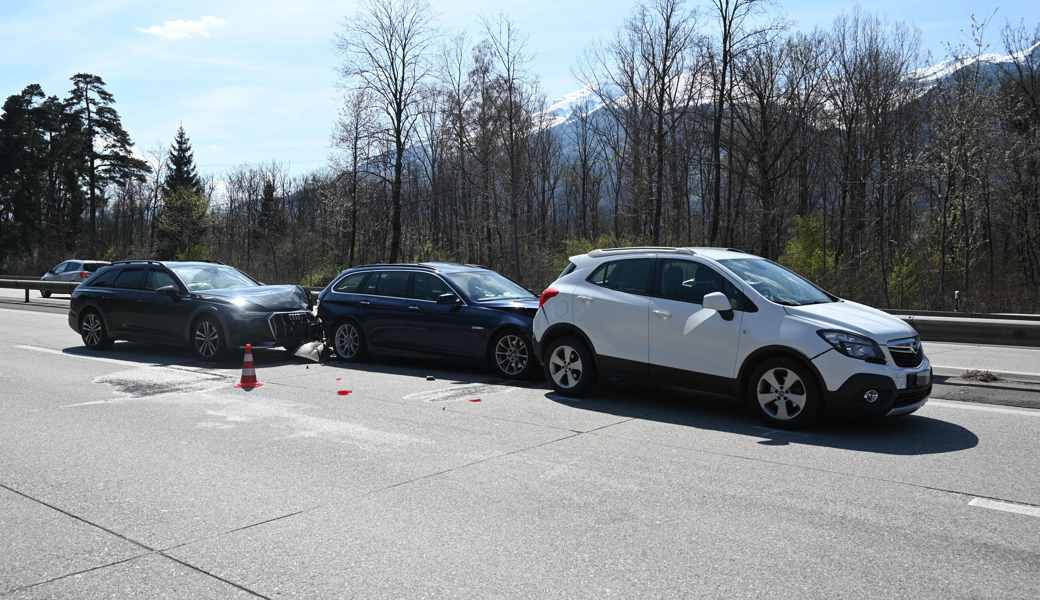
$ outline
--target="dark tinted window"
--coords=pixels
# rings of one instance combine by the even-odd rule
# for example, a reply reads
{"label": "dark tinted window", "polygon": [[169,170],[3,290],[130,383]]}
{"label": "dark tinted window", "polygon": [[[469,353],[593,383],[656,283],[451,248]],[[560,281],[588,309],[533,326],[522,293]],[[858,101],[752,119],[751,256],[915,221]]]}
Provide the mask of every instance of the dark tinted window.
{"label": "dark tinted window", "polygon": [[[383,296],[402,297],[406,297],[408,285],[409,272],[399,271],[392,271],[388,272],[380,272],[369,280],[375,279],[375,289],[374,294]],[[371,287],[370,283],[366,281],[366,287]]]}
{"label": "dark tinted window", "polygon": [[149,288],[152,290],[157,290],[166,286],[170,286],[179,287],[173,277],[167,272],[159,270],[153,270],[151,273],[151,278]]}
{"label": "dark tinted window", "polygon": [[423,300],[436,301],[441,294],[450,293],[454,293],[443,280],[436,276],[424,273],[414,273],[412,298]]}
{"label": "dark tinted window", "polygon": [[116,268],[107,267],[100,270],[93,276],[84,283],[84,285],[96,287],[111,287],[116,277],[120,272],[120,270]]}
{"label": "dark tinted window", "polygon": [[107,266],[103,263],[84,263],[83,270],[90,272],[95,272],[104,266]]}
{"label": "dark tinted window", "polygon": [[654,263],[654,259],[630,259],[605,263],[598,268],[589,276],[588,281],[606,288],[633,294],[648,294]]}
{"label": "dark tinted window", "polygon": [[702,304],[704,296],[709,293],[718,292],[726,293],[727,287],[724,278],[711,268],[695,262],[680,260],[662,260],[660,279],[660,295],[664,298],[686,302]]}
{"label": "dark tinted window", "polygon": [[569,261],[567,265],[557,278],[561,278],[571,273],[576,269],[576,265]]}
{"label": "dark tinted window", "polygon": [[341,280],[334,288],[334,291],[346,293],[358,293],[362,288],[363,281],[368,274],[363,272],[349,275]]}
{"label": "dark tinted window", "polygon": [[114,283],[114,287],[129,289],[147,289],[148,272],[143,269],[126,269],[119,274]]}

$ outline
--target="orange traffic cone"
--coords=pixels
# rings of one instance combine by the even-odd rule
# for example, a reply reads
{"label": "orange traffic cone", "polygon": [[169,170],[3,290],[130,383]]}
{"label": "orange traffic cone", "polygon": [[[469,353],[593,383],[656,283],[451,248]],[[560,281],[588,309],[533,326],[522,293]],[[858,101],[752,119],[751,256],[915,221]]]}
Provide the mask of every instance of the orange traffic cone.
{"label": "orange traffic cone", "polygon": [[251,344],[247,343],[245,346],[243,367],[240,382],[234,386],[246,390],[251,390],[262,386],[263,384],[258,381],[255,372]]}

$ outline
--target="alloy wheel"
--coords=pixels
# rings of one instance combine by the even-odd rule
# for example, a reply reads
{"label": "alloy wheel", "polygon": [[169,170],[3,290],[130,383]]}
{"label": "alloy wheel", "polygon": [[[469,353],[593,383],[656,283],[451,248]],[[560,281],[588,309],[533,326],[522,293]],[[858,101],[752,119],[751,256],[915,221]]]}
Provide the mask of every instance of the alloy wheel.
{"label": "alloy wheel", "polygon": [[86,344],[91,347],[100,345],[103,339],[103,325],[97,314],[93,312],[89,312],[83,319],[81,323],[81,334]]}
{"label": "alloy wheel", "polygon": [[214,323],[207,319],[203,319],[197,324],[194,337],[196,351],[202,357],[206,359],[214,358],[217,354],[220,346],[220,336],[219,331]]}
{"label": "alloy wheel", "polygon": [[345,323],[336,328],[334,343],[336,352],[339,357],[345,359],[354,359],[358,354],[360,349],[361,343],[360,333],[354,325],[350,323]]}
{"label": "alloy wheel", "polygon": [[516,376],[526,371],[529,361],[529,354],[526,342],[518,334],[506,334],[499,339],[495,347],[495,361],[499,371],[509,376]]}
{"label": "alloy wheel", "polygon": [[563,389],[572,389],[580,383],[583,373],[583,367],[580,355],[573,347],[566,345],[560,345],[553,351],[549,361],[549,374],[557,385]]}
{"label": "alloy wheel", "polygon": [[807,391],[804,381],[793,371],[787,368],[777,367],[766,370],[759,379],[755,390],[758,403],[764,412],[771,417],[780,421],[785,421],[797,418],[805,408],[807,399]]}

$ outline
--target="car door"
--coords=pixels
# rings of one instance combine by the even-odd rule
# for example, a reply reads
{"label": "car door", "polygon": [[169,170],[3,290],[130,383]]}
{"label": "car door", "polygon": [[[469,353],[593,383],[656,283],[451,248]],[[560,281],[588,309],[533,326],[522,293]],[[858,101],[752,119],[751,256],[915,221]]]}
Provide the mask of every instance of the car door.
{"label": "car door", "polygon": [[574,300],[574,311],[576,324],[589,337],[597,354],[607,359],[606,365],[610,365],[609,359],[618,359],[614,367],[642,371],[649,362],[649,325],[650,301],[648,297],[655,264],[654,258],[626,258],[603,263],[590,274],[586,284],[576,290]]}
{"label": "car door", "polygon": [[379,348],[395,350],[409,349],[410,343],[408,332],[414,325],[410,320],[413,311],[408,307],[414,304],[413,300],[407,297],[411,272],[404,270],[375,271],[365,280],[362,291],[365,296],[360,302],[368,314],[364,324],[366,336],[370,345]]}
{"label": "car door", "polygon": [[[166,343],[179,344],[185,341],[184,334],[188,329],[192,306],[185,298],[186,294],[172,274],[162,268],[152,267],[148,272],[147,288],[139,293],[139,300],[134,309],[133,323],[135,328],[148,337]],[[157,290],[167,286],[174,286],[182,294],[179,300]]]}
{"label": "car door", "polygon": [[113,285],[114,290],[106,302],[108,323],[113,332],[122,337],[133,339],[139,339],[147,337],[139,326],[141,309],[143,302],[142,296],[146,291],[148,280],[148,269],[144,266],[131,266],[123,269],[115,279]]}
{"label": "car door", "polygon": [[654,296],[650,300],[650,361],[654,367],[654,372],[669,378],[678,378],[676,382],[709,391],[723,391],[736,378],[736,360],[743,312],[730,310],[727,315],[702,307],[705,294],[721,292],[732,298],[733,286],[720,274],[709,266],[694,259],[661,258],[659,262]]}
{"label": "car door", "polygon": [[[414,329],[412,340],[417,351],[435,355],[480,356],[484,354],[484,341],[487,329],[479,309],[467,305],[450,285],[439,276],[431,273],[415,272],[413,276],[411,296],[414,301],[411,318]],[[438,299],[445,294],[453,294],[459,301],[454,304],[438,303]]]}

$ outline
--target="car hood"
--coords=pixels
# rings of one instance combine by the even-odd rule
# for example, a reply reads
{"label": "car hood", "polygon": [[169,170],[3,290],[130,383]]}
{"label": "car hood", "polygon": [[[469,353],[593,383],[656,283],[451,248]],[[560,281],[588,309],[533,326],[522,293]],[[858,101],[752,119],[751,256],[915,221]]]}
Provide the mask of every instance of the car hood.
{"label": "car hood", "polygon": [[528,299],[492,300],[477,302],[477,306],[521,313],[533,317],[537,311],[539,303],[538,298],[530,298]]}
{"label": "car hood", "polygon": [[793,307],[784,307],[787,313],[813,323],[821,328],[842,329],[870,337],[883,344],[892,339],[918,335],[916,331],[909,324],[898,318],[877,309],[853,302],[842,301]]}
{"label": "car hood", "polygon": [[291,285],[268,285],[263,286],[209,290],[194,293],[195,296],[202,299],[233,304],[247,310],[287,311],[304,310],[308,308],[308,300],[307,293],[302,287]]}

